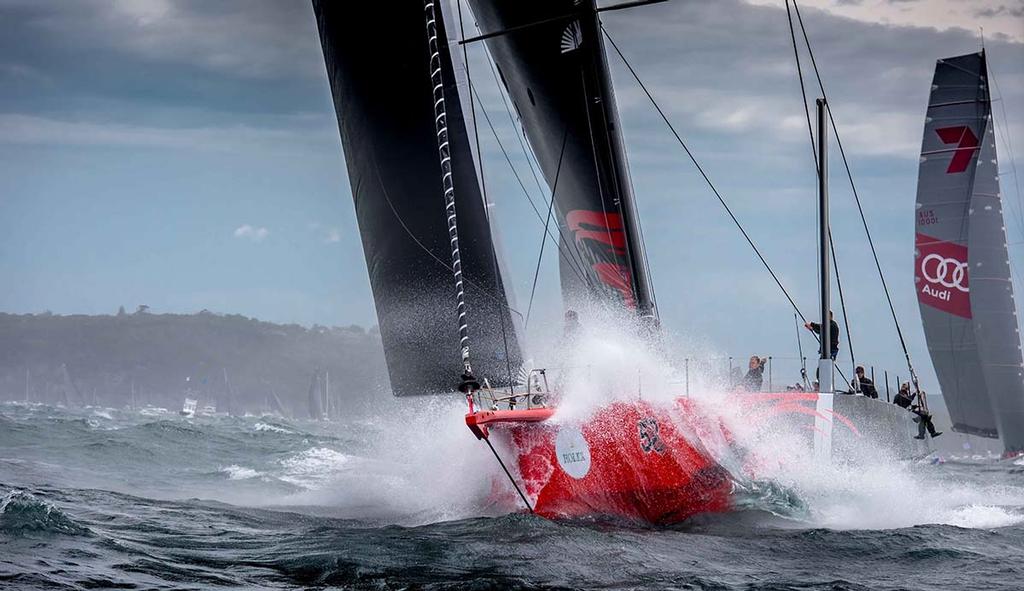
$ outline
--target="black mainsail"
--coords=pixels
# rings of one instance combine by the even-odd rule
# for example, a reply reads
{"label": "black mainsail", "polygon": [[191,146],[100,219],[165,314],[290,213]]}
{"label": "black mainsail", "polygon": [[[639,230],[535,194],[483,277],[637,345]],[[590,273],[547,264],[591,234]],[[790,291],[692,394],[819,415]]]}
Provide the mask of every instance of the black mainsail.
{"label": "black mainsail", "polygon": [[[424,6],[421,2],[336,2],[313,0],[331,88],[393,392],[397,395],[450,391],[460,380],[460,368],[453,361],[462,354],[456,326],[463,312],[457,312],[445,192],[438,152],[434,91]],[[457,195],[458,238],[465,303],[474,350],[473,365],[479,378],[488,378],[493,386],[506,385],[521,363],[520,350],[477,172],[442,11],[436,11],[437,46],[444,89],[451,182]]]}
{"label": "black mainsail", "polygon": [[553,195],[561,243],[560,271],[564,304],[571,308],[595,301],[633,309],[642,317],[657,318],[623,144],[614,93],[612,89],[597,12],[593,0],[469,0],[498,71]]}
{"label": "black mainsail", "polygon": [[1007,450],[1024,449],[1024,365],[1013,294],[999,179],[985,52],[937,60],[922,142],[916,210],[915,284],[929,351],[956,431],[992,438],[1001,436]]}

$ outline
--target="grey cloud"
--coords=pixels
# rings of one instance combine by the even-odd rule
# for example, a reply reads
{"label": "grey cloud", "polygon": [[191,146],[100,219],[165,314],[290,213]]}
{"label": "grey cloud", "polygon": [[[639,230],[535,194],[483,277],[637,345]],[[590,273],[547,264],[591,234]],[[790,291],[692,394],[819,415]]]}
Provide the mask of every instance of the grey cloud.
{"label": "grey cloud", "polygon": [[1024,18],[1024,1],[1020,1],[1016,6],[999,5],[998,7],[991,7],[974,10],[975,17],[988,18],[999,17]]}
{"label": "grey cloud", "polygon": [[81,118],[150,126],[155,118],[167,125],[208,126],[219,124],[255,125],[254,118],[314,111],[322,113],[329,102],[312,11],[306,2],[251,1],[240,4],[153,0],[121,1],[82,0],[74,3],[3,0],[0,7],[0,112],[18,112],[50,117]]}

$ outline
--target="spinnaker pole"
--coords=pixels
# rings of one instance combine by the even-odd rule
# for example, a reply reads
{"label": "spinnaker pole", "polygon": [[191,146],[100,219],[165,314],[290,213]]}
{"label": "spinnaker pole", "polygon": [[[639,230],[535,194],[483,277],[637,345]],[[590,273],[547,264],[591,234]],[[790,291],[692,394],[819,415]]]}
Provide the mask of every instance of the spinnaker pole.
{"label": "spinnaker pole", "polygon": [[481,387],[474,376],[471,364],[469,335],[461,259],[459,244],[456,206],[447,123],[447,116],[442,75],[442,60],[438,43],[435,8],[435,0],[424,0],[424,12],[430,58],[429,65],[433,92],[435,123],[442,178],[442,185],[446,211],[451,251],[451,261],[456,291],[456,304],[460,351],[463,368],[462,380],[458,387],[461,392],[468,394]]}
{"label": "spinnaker pole", "polygon": [[819,393],[834,393],[834,361],[831,356],[832,342],[830,308],[830,224],[828,186],[828,147],[827,104],[825,98],[818,98],[816,102],[817,112],[818,187],[819,207],[820,295],[820,352],[818,369]]}

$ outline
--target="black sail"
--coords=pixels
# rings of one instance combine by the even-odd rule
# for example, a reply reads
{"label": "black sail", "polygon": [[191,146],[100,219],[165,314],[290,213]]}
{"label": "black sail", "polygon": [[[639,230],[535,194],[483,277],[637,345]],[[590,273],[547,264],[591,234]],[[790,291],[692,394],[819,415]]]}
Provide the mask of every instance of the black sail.
{"label": "black sail", "polygon": [[567,308],[594,301],[634,310],[642,317],[657,318],[622,141],[617,109],[609,78],[604,47],[593,0],[469,0],[483,35],[493,35],[485,41],[554,197],[560,237],[562,292]]}
{"label": "black sail", "polygon": [[[338,121],[346,163],[393,392],[398,396],[450,391],[459,383],[461,364],[455,297],[456,293],[440,166],[423,2],[335,2],[314,0],[313,4]],[[463,275],[474,370],[493,385],[506,385],[521,363],[521,355],[474,161],[441,11],[436,10]]]}

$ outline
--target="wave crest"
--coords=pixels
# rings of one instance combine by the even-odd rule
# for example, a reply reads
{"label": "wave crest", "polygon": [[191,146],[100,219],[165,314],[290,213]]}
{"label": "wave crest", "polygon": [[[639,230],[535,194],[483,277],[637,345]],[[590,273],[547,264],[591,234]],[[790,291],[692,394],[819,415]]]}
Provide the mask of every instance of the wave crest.
{"label": "wave crest", "polygon": [[16,490],[8,493],[0,501],[0,532],[11,535],[44,534],[84,535],[90,531],[86,528],[76,523],[62,511],[53,505],[42,500],[28,492]]}

